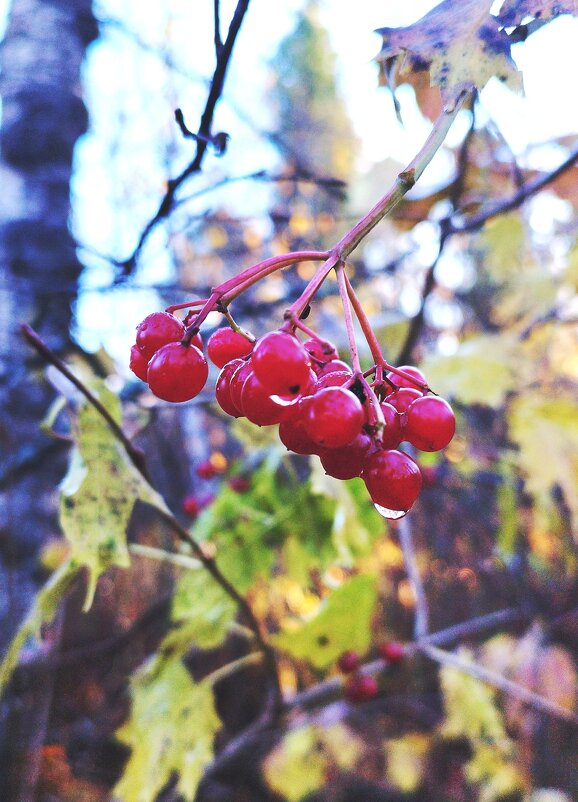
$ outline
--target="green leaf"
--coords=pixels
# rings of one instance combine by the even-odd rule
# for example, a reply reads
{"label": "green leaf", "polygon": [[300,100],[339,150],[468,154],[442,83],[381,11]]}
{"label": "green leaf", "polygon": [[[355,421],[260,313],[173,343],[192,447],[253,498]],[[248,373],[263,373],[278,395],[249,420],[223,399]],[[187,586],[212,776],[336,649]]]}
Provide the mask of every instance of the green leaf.
{"label": "green leaf", "polygon": [[348,728],[339,723],[325,728],[314,725],[309,725],[290,731],[267,757],[263,765],[263,772],[266,780],[273,791],[282,796],[290,802],[297,802],[325,785],[328,770],[333,764],[346,771],[353,767],[362,750],[362,744]]}
{"label": "green leaf", "polygon": [[497,409],[502,405],[507,394],[515,388],[519,379],[520,359],[515,339],[507,334],[475,336],[463,342],[456,353],[450,356],[435,356],[425,361],[421,366],[432,389],[443,396],[448,396],[464,404],[483,404]]}
{"label": "green leaf", "polygon": [[29,638],[39,638],[42,625],[51,622],[55,615],[59,605],[80,570],[68,561],[55,571],[46,583],[36,594],[33,604],[15,635],[0,665],[0,695],[2,694],[17,664],[20,653]]}
{"label": "green leaf", "polygon": [[[126,567],[130,564],[126,540],[126,529],[136,498],[166,510],[163,499],[151,488],[131,462],[122,445],[117,440],[106,422],[92,406],[84,405],[79,412],[77,426],[77,444],[72,452],[68,471],[61,484],[60,522],[65,535],[72,547],[71,560],[76,566],[87,566],[89,573],[88,586],[84,609],[88,609],[92,602],[99,576],[111,565]],[[101,392],[101,399],[115,419],[120,419],[120,403],[111,393]]]}
{"label": "green leaf", "polygon": [[408,27],[378,29],[384,40],[377,60],[386,67],[397,61],[401,76],[418,68],[423,70],[425,64],[429,68],[431,84],[439,86],[447,108],[453,109],[456,97],[465,89],[482,89],[491,77],[496,76],[518,92],[522,87],[521,75],[517,70],[510,53],[510,44],[507,34],[501,30],[496,18],[488,14],[493,0],[461,0],[460,4],[452,0],[444,0],[421,19]]}
{"label": "green leaf", "polygon": [[317,669],[325,669],[334,663],[342,652],[348,649],[353,649],[364,655],[371,642],[371,620],[377,599],[376,582],[375,578],[365,575],[360,575],[350,579],[332,593],[322,605],[318,613],[309,621],[296,630],[288,629],[271,638],[273,644],[295,658],[306,660]]}
{"label": "green leaf", "polygon": [[133,750],[122,777],[113,791],[113,798],[125,802],[153,802],[174,773],[179,774],[176,791],[189,802],[193,801],[205,768],[214,759],[213,740],[221,724],[215,710],[212,686],[209,681],[194,682],[189,673],[179,659],[164,660],[157,656],[153,661],[138,672],[131,682],[132,705],[130,718],[116,733],[117,738]]}
{"label": "green leaf", "polygon": [[515,398],[511,403],[508,415],[510,437],[519,449],[519,465],[525,477],[526,490],[548,507],[551,490],[557,485],[561,488],[571,512],[574,531],[578,533],[578,402],[562,396],[549,397],[533,392]]}
{"label": "green leaf", "polygon": [[513,273],[523,269],[524,257],[526,250],[526,230],[519,214],[513,213],[500,216],[490,221],[481,234],[477,238],[478,245],[484,253],[484,265],[493,280],[498,284],[502,284],[510,279]]}
{"label": "green leaf", "polygon": [[178,625],[164,640],[160,650],[173,649],[180,655],[184,655],[193,644],[202,649],[214,648],[222,642],[227,634],[230,623],[235,619],[237,605],[202,567],[185,573],[178,581],[172,603],[171,620]]}

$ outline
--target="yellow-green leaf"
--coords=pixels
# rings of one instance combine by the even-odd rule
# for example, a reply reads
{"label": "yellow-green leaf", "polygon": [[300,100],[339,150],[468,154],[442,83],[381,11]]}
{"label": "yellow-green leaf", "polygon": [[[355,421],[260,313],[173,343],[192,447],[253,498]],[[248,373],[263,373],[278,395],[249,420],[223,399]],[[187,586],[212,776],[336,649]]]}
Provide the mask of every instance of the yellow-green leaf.
{"label": "yellow-green leaf", "polygon": [[515,398],[510,406],[508,417],[510,437],[519,447],[519,465],[525,477],[526,489],[538,499],[547,502],[553,486],[559,486],[571,511],[575,531],[578,532],[578,401],[562,396],[548,397],[534,391]]}
{"label": "yellow-green leaf", "polygon": [[[126,540],[126,528],[136,499],[140,499],[166,510],[163,500],[147,483],[129,459],[123,447],[114,436],[107,423],[91,405],[84,405],[79,412],[77,426],[77,444],[73,450],[68,471],[61,484],[60,521],[64,533],[72,548],[71,559],[74,564],[87,567],[89,572],[88,589],[84,609],[88,609],[92,601],[99,576],[111,565],[129,566],[129,558]],[[101,398],[115,419],[120,417],[119,401],[110,393],[103,393]]]}
{"label": "yellow-green leaf", "polygon": [[506,32],[501,30],[496,18],[488,14],[493,0],[462,0],[458,4],[453,0],[444,0],[417,22],[407,27],[377,29],[383,38],[383,46],[376,59],[384,65],[391,65],[394,60],[398,62],[400,75],[415,70],[429,68],[431,83],[440,87],[447,108],[452,108],[457,97],[463,90],[482,89],[491,77],[496,76],[518,92],[522,87],[521,75],[517,70],[510,54],[510,42]]}
{"label": "yellow-green leaf", "polygon": [[184,654],[194,645],[200,648],[208,649],[218,646],[226,636],[229,625],[236,615],[236,604],[215,581],[203,567],[193,570],[189,570],[178,581],[172,603],[171,619],[178,626],[164,638],[162,648],[175,649],[177,653]]}
{"label": "yellow-green leaf", "polygon": [[468,339],[461,344],[456,353],[450,356],[434,356],[424,362],[421,366],[432,389],[443,396],[448,396],[464,404],[482,404],[495,408],[501,407],[508,392],[514,388],[519,380],[520,360],[519,350],[514,338],[506,334],[482,335]]}
{"label": "yellow-green leaf", "polygon": [[421,783],[424,772],[427,766],[427,756],[431,746],[431,739],[426,735],[419,733],[411,733],[400,738],[386,740],[385,749],[387,764],[387,777],[391,785],[405,793],[414,792]]}
{"label": "yellow-green leaf", "polygon": [[375,578],[365,575],[360,575],[349,580],[331,594],[313,618],[297,629],[287,629],[272,638],[274,645],[298,659],[305,659],[316,668],[323,669],[333,664],[342,652],[351,648],[362,654],[366,652],[371,642],[371,621],[377,598]]}
{"label": "yellow-green leaf", "polygon": [[179,659],[164,660],[157,656],[153,661],[138,672],[131,682],[132,707],[129,720],[116,732],[116,737],[133,750],[122,777],[113,791],[113,799],[125,802],[153,802],[174,773],[178,773],[177,792],[189,802],[193,801],[205,768],[213,758],[213,743],[215,734],[221,725],[215,710],[212,686],[208,681],[195,682]]}

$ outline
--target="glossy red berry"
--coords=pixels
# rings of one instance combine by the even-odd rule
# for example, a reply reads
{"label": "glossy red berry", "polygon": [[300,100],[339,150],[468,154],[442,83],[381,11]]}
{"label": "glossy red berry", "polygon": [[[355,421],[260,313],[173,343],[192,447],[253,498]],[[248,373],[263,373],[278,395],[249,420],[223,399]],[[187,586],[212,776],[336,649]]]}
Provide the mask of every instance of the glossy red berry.
{"label": "glossy red berry", "polygon": [[250,489],[251,485],[249,480],[242,476],[234,476],[229,481],[229,485],[232,490],[237,493],[242,494],[247,493]]}
{"label": "glossy red berry", "polygon": [[339,358],[338,352],[333,344],[322,339],[310,338],[303,343],[304,348],[310,355],[314,361],[322,365],[323,364]]}
{"label": "glossy red berry", "polygon": [[[370,453],[366,459],[361,476],[363,478],[372,501],[382,509],[384,517],[401,517],[392,513],[406,513],[418,497],[422,482],[421,473],[416,462],[407,455],[397,450],[384,450]],[[392,512],[387,516],[385,512]]]}
{"label": "glossy red berry", "polygon": [[322,450],[320,446],[312,440],[305,426],[306,411],[311,399],[310,395],[300,399],[292,410],[292,414],[287,419],[282,420],[279,426],[279,436],[281,441],[289,451],[302,455],[306,455],[319,454]]}
{"label": "glossy red berry", "polygon": [[241,334],[228,327],[223,327],[214,332],[209,338],[207,345],[207,354],[210,359],[217,367],[221,368],[227,363],[236,358],[241,358],[249,355],[253,349],[254,343]]}
{"label": "glossy red berry", "polygon": [[335,371],[318,376],[314,386],[314,392],[316,392],[327,387],[333,387],[342,386],[351,381],[352,377],[351,371],[339,370]]}
{"label": "glossy red berry", "polygon": [[310,377],[311,358],[298,339],[287,332],[281,331],[271,331],[258,341],[252,354],[251,361],[254,372],[258,379],[272,395],[296,395],[309,383]]}
{"label": "glossy red berry", "polygon": [[455,416],[449,403],[440,397],[428,395],[417,399],[407,408],[404,429],[404,439],[420,450],[430,452],[437,451],[447,446],[455,433]]}
{"label": "glossy red berry", "polygon": [[173,342],[161,347],[152,358],[149,363],[147,376],[150,389],[158,397],[169,402],[181,402],[189,400],[196,396],[204,388],[208,375],[208,368],[206,360],[200,350],[193,346],[184,346],[177,342]]}
{"label": "glossy red berry", "polygon": [[137,326],[136,345],[146,359],[150,360],[155,353],[163,346],[169,343],[182,340],[185,330],[183,323],[170,313],[164,312],[156,312],[149,315]]}
{"label": "glossy red berry", "polygon": [[347,371],[351,376],[352,372],[351,367],[343,361],[338,359],[335,359],[321,366],[316,366],[316,372],[319,377],[323,376],[329,373],[333,373],[337,371]]}
{"label": "glossy red berry", "polygon": [[307,406],[305,422],[306,431],[314,442],[326,448],[335,448],[348,445],[359,433],[364,421],[364,412],[362,404],[356,396],[348,390],[341,387],[330,387],[319,391],[313,396]]}
{"label": "glossy red berry", "polygon": [[379,654],[382,659],[391,664],[398,664],[404,660],[405,656],[405,649],[403,645],[396,642],[391,641],[381,644],[378,648]]}
{"label": "glossy red berry", "polygon": [[390,404],[399,412],[404,412],[416,399],[423,397],[422,392],[416,389],[404,387],[389,394],[385,399],[386,402]]}
{"label": "glossy red berry", "polygon": [[353,675],[347,679],[344,685],[344,697],[349,701],[353,703],[358,703],[371,700],[378,694],[379,688],[378,684],[374,677],[362,675]]}
{"label": "glossy red berry", "polygon": [[398,368],[416,381],[413,382],[406,378],[397,374],[392,371],[387,374],[387,378],[399,388],[405,387],[407,388],[420,389],[418,385],[426,385],[427,383],[424,374],[419,369],[414,366],[403,365]]}
{"label": "glossy red berry", "polygon": [[337,666],[342,673],[351,673],[357,670],[360,664],[360,658],[358,654],[355,650],[347,650],[341,654],[337,662]]}
{"label": "glossy red berry", "polygon": [[401,443],[403,434],[402,429],[402,418],[400,414],[393,405],[387,402],[382,402],[381,407],[385,424],[381,441],[383,449],[395,449]]}
{"label": "glossy red berry", "polygon": [[283,418],[287,413],[287,407],[291,402],[286,405],[274,400],[270,395],[269,391],[264,387],[255,374],[251,371],[243,384],[241,394],[241,406],[246,417],[253,423],[259,426],[270,425],[280,423]]}
{"label": "glossy red berry", "polygon": [[210,460],[207,460],[201,463],[200,463],[196,470],[197,476],[203,479],[210,479],[216,476],[220,471],[214,466]]}
{"label": "glossy red berry", "polygon": [[131,347],[129,367],[131,371],[140,379],[144,382],[147,382],[148,361],[135,344]]}
{"label": "glossy red berry", "polygon": [[229,390],[231,403],[237,410],[237,416],[244,416],[244,412],[242,404],[242,392],[244,383],[248,376],[252,374],[252,367],[251,360],[243,361],[235,371],[230,381]]}
{"label": "glossy red berry", "polygon": [[182,505],[183,512],[193,519],[197,517],[201,509],[201,505],[195,496],[191,495],[182,500]]}
{"label": "glossy red berry", "polygon": [[215,388],[215,395],[217,402],[223,411],[230,416],[237,417],[241,415],[240,411],[232,401],[231,397],[230,388],[232,378],[237,368],[245,362],[241,359],[234,359],[227,363],[222,369],[218,376]]}
{"label": "glossy red berry", "polygon": [[324,449],[320,456],[323,467],[327,474],[338,479],[345,480],[359,476],[364,466],[365,458],[372,446],[372,439],[364,432],[360,432],[346,447],[331,449]]}

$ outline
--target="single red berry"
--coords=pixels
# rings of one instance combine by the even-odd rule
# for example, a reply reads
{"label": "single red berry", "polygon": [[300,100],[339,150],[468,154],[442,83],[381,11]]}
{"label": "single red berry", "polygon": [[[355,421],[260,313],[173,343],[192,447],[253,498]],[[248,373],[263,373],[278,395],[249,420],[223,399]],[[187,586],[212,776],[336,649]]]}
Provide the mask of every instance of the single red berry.
{"label": "single red berry", "polygon": [[193,346],[184,346],[177,342],[173,342],[161,347],[154,355],[149,363],[147,376],[150,389],[158,397],[169,402],[181,402],[189,400],[196,396],[204,388],[208,375],[208,368],[207,363],[201,351]]}
{"label": "single red berry", "polygon": [[[365,483],[372,501],[383,510],[392,513],[404,513],[408,511],[419,495],[422,482],[421,473],[416,462],[407,455],[397,450],[384,450],[370,453],[367,457],[361,475]],[[393,515],[388,516],[383,513],[385,517],[402,517]]]}
{"label": "single red berry", "polygon": [[287,406],[293,402],[282,404],[270,397],[270,393],[252,371],[243,383],[241,394],[241,406],[246,417],[253,423],[259,426],[278,424],[287,413]]}
{"label": "single red berry", "polygon": [[351,367],[346,363],[339,359],[335,359],[321,366],[316,366],[316,372],[319,377],[323,376],[329,373],[333,373],[337,371],[347,371],[351,376],[352,372]]}
{"label": "single red berry", "polygon": [[403,645],[399,643],[391,641],[392,642],[385,642],[378,647],[379,654],[382,659],[391,664],[398,664],[404,660],[405,656],[405,649]]}
{"label": "single red berry", "polygon": [[148,361],[135,344],[131,348],[129,366],[132,372],[140,379],[144,382],[147,382]]}
{"label": "single red berry", "polygon": [[428,395],[417,399],[407,408],[404,429],[404,439],[422,451],[432,452],[440,450],[448,445],[455,433],[455,416],[450,405],[441,397]]}
{"label": "single red berry", "polygon": [[287,332],[281,331],[271,331],[258,341],[251,356],[252,367],[258,379],[271,394],[286,395],[294,395],[300,392],[310,379],[311,358],[298,339]]}
{"label": "single red berry", "polygon": [[386,396],[385,401],[390,404],[399,412],[403,412],[417,399],[423,397],[422,392],[414,388],[404,387],[393,392]]}
{"label": "single red berry", "polygon": [[351,381],[352,377],[351,371],[339,370],[335,371],[318,376],[313,389],[314,393],[327,387],[333,387],[342,386]]}
{"label": "single red berry", "polygon": [[189,495],[182,501],[182,505],[183,512],[189,516],[193,519],[197,517],[201,509],[201,505],[195,496]]}
{"label": "single red berry", "polygon": [[360,658],[358,654],[355,650],[347,650],[341,654],[337,662],[337,666],[342,673],[351,673],[357,670],[360,664]]}
{"label": "single red berry", "polygon": [[219,472],[211,462],[212,461],[208,460],[203,462],[197,467],[196,472],[199,478],[206,479],[210,479],[216,476]]}
{"label": "single red berry", "polygon": [[424,488],[433,487],[437,480],[438,472],[436,466],[427,466],[419,465],[422,476],[422,483]]}
{"label": "single red berry", "polygon": [[251,486],[249,480],[242,476],[233,476],[229,481],[229,485],[232,490],[237,493],[243,494],[249,491]]}
{"label": "single red berry", "polygon": [[224,327],[215,331],[209,338],[207,345],[207,355],[216,366],[220,368],[233,359],[248,356],[253,349],[254,343],[241,334],[228,327]]}
{"label": "single red berry", "polygon": [[245,363],[242,359],[234,359],[229,362],[223,367],[218,376],[215,388],[215,394],[217,402],[223,411],[230,416],[236,417],[241,414],[240,410],[233,403],[231,399],[230,386],[233,375],[239,366]]}
{"label": "single red berry", "polygon": [[397,368],[407,374],[412,378],[416,380],[412,382],[411,380],[397,374],[392,371],[387,374],[387,378],[399,388],[407,388],[420,389],[420,385],[426,385],[427,383],[424,374],[419,369],[414,366],[403,365]]}
{"label": "single red berry", "polygon": [[373,699],[379,693],[379,687],[377,682],[374,677],[363,675],[353,675],[348,678],[344,685],[344,697],[349,701],[353,703],[359,703]]}
{"label": "single red berry", "polygon": [[364,421],[364,412],[362,404],[356,396],[348,390],[341,387],[330,387],[319,391],[313,396],[307,406],[305,422],[306,430],[313,441],[325,448],[335,448],[348,445],[357,435],[360,431]]}
{"label": "single red berry", "polygon": [[302,343],[305,349],[316,363],[323,364],[339,358],[338,353],[334,345],[330,342],[325,340],[315,338],[311,338]]}
{"label": "single red berry", "polygon": [[146,359],[150,360],[155,353],[163,346],[169,343],[182,340],[185,330],[183,323],[170,313],[164,312],[156,312],[149,315],[137,326],[136,345]]}
{"label": "single red berry", "polygon": [[281,441],[289,451],[302,455],[306,455],[319,454],[322,450],[320,446],[312,440],[305,426],[306,411],[312,396],[306,396],[298,401],[296,406],[292,408],[292,413],[289,418],[282,420],[279,426],[279,436]]}
{"label": "single red berry", "polygon": [[232,404],[237,410],[237,416],[244,416],[244,412],[241,399],[244,382],[253,371],[250,358],[240,364],[235,371],[230,381],[229,387],[230,399]]}
{"label": "single red berry", "polygon": [[365,458],[373,444],[371,438],[365,432],[360,432],[347,446],[340,448],[328,449],[324,449],[320,456],[323,467],[327,474],[338,479],[345,480],[359,476],[364,466]]}
{"label": "single red berry", "polygon": [[402,429],[402,418],[400,414],[393,405],[387,402],[382,402],[381,408],[384,418],[385,426],[382,435],[381,441],[383,449],[395,449],[401,443],[403,434]]}

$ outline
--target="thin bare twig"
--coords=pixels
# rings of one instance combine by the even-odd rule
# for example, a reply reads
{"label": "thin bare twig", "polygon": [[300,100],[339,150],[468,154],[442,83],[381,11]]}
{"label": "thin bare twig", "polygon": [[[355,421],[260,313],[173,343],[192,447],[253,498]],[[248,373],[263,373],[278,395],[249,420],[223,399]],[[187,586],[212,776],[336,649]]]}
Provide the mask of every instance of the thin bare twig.
{"label": "thin bare twig", "polygon": [[399,539],[403,554],[406,572],[414,591],[415,603],[414,637],[417,642],[428,634],[429,623],[429,611],[427,599],[417,563],[413,543],[411,528],[408,518],[404,517],[398,521],[398,529]]}

